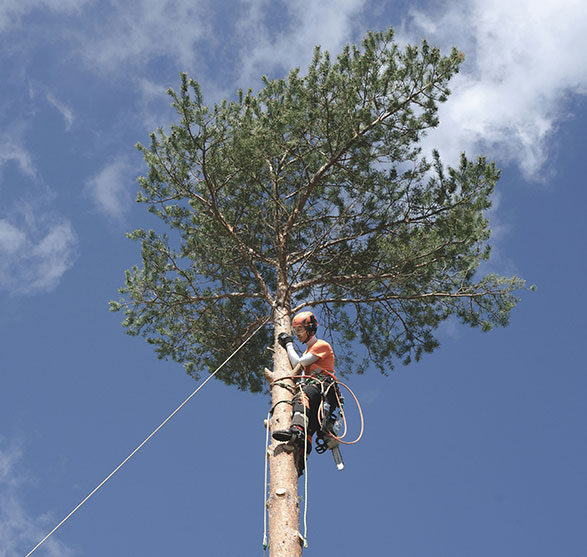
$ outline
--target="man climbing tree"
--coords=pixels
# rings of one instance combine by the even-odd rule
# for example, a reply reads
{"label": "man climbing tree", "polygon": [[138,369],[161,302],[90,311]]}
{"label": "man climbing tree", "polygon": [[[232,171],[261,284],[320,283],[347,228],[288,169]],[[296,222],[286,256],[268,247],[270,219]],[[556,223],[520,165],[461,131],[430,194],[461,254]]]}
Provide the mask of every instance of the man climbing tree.
{"label": "man climbing tree", "polygon": [[[130,335],[143,334],[160,356],[181,362],[194,378],[215,368],[258,328],[266,323],[217,375],[225,382],[247,391],[269,390],[262,369],[271,367],[272,431],[290,428],[292,406],[276,403],[293,398],[283,378],[291,375],[290,359],[277,340],[291,333],[290,317],[302,309],[317,311],[325,333],[337,343],[337,369],[360,373],[370,364],[384,372],[400,361],[405,364],[438,347],[434,332],[440,323],[453,315],[463,323],[486,330],[507,323],[521,279],[477,274],[479,263],[489,258],[489,226],[485,214],[499,173],[492,162],[462,158],[458,168],[445,168],[436,152],[427,161],[418,143],[427,130],[438,125],[437,108],[450,95],[447,86],[464,57],[454,49],[447,57],[427,44],[400,48],[390,31],[367,34],[361,46],[347,46],[335,61],[318,48],[306,73],[294,69],[286,79],[264,79],[261,91],[242,93],[208,109],[197,83],[183,74],[179,92],[169,91],[179,118],[168,133],[158,130],[148,147],[139,145],[150,171],[140,181],[139,199],[165,224],[166,233],[138,230],[128,235],[142,244],[142,266],[128,270],[122,300],[112,306],[125,312],[124,325]],[[270,449],[269,546],[271,557],[302,555],[298,528],[297,476],[290,444],[274,441]],[[360,360],[352,349],[362,343],[365,357]]]}
{"label": "man climbing tree", "polygon": [[294,443],[296,467],[300,476],[305,466],[305,459],[311,450],[313,434],[319,431],[334,440],[329,414],[339,406],[340,396],[337,391],[334,366],[335,359],[333,350],[329,343],[315,336],[319,323],[312,312],[304,311],[296,315],[292,321],[292,329],[300,342],[308,346],[301,358],[293,346],[293,337],[285,333],[278,334],[278,343],[287,350],[289,360],[294,370],[301,367],[301,375],[292,377],[297,381],[299,386],[292,402],[292,420],[290,428],[273,431],[272,436],[276,440]]}

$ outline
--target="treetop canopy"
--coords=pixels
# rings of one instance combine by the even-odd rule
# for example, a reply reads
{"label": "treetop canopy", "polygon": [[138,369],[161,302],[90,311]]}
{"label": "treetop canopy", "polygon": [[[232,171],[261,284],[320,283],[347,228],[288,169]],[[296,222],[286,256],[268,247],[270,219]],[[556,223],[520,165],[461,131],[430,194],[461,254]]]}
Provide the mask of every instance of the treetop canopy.
{"label": "treetop canopy", "polygon": [[[438,106],[449,97],[448,83],[464,58],[456,49],[446,56],[426,43],[400,48],[390,31],[367,34],[361,46],[348,45],[334,61],[318,47],[305,74],[295,68],[286,79],[264,80],[258,93],[238,91],[237,99],[206,107],[198,83],[182,73],[179,91],[169,91],[179,118],[169,131],[152,133],[150,146],[139,145],[148,167],[138,198],[166,225],[168,235],[140,229],[128,235],[142,245],[142,265],[128,270],[122,299],[111,307],[125,312],[124,326],[129,334],[143,334],[160,356],[181,362],[192,376],[214,368],[279,307],[292,311],[314,307],[320,316],[321,335],[333,338],[340,372],[361,372],[369,362],[385,372],[398,360],[407,363],[438,346],[433,330],[450,315],[485,330],[506,323],[523,280],[492,275],[477,277],[480,262],[489,258],[490,229],[485,213],[500,172],[483,157],[471,162],[463,155],[458,168],[445,168],[436,151],[429,160],[421,153],[420,139],[438,123]],[[255,391],[263,389],[262,368],[271,364],[274,331],[268,326],[256,334],[219,375],[225,382]],[[367,348],[365,362],[350,370],[351,347],[357,340]]]}

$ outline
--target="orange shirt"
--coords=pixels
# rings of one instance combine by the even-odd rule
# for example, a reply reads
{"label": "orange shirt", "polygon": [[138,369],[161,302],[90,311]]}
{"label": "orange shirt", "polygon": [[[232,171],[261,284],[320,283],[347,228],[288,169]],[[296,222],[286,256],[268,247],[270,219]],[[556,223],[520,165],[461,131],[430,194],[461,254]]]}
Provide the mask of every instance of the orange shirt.
{"label": "orange shirt", "polygon": [[310,353],[318,357],[318,359],[307,367],[304,368],[306,374],[311,374],[314,369],[322,369],[331,373],[335,373],[334,368],[334,353],[332,348],[328,342],[318,339],[313,345],[306,349],[305,353]]}

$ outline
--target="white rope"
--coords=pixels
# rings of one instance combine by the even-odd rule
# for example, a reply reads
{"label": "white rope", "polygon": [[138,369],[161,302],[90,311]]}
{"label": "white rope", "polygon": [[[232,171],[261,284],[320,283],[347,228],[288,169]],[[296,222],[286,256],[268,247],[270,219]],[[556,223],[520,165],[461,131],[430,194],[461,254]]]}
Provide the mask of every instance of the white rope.
{"label": "white rope", "polygon": [[267,416],[266,423],[265,461],[264,482],[264,520],[263,545],[264,555],[266,554],[266,550],[268,546],[267,529],[267,501],[268,497],[267,493],[268,485],[268,461],[269,439],[270,422],[271,416],[271,411],[269,411]]}
{"label": "white rope", "polygon": [[256,330],[208,377],[162,422],[129,456],[125,459],[87,496],[50,532],[25,556],[29,557],[51,536],[76,512],[113,476],[161,429],[169,422],[171,418],[181,410],[198,392],[223,367],[240,351],[253,336],[257,334],[270,318],[266,318]]}
{"label": "white rope", "polygon": [[[304,533],[303,540],[304,548],[308,548],[307,537],[308,528],[307,525],[308,496],[308,467],[307,465],[308,461],[307,456],[308,434],[307,430],[308,424],[308,420],[306,414],[306,407],[303,403],[304,413],[304,458],[305,478],[304,483],[305,487],[304,500],[304,512],[303,516],[304,528]],[[300,394],[302,395],[303,391],[302,387],[300,385]]]}

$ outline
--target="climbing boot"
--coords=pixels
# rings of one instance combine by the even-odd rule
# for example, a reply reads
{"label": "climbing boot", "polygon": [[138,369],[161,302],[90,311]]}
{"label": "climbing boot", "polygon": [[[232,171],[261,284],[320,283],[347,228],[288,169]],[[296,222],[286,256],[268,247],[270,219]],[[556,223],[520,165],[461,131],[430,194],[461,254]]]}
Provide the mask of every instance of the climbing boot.
{"label": "climbing boot", "polygon": [[272,437],[277,440],[285,442],[290,441],[295,441],[299,439],[303,440],[304,433],[302,427],[294,425],[286,430],[277,430],[272,433]]}

